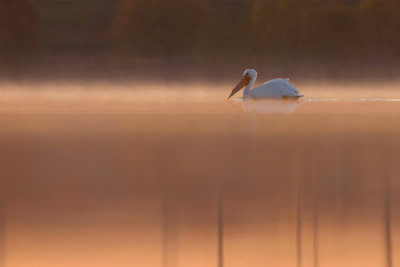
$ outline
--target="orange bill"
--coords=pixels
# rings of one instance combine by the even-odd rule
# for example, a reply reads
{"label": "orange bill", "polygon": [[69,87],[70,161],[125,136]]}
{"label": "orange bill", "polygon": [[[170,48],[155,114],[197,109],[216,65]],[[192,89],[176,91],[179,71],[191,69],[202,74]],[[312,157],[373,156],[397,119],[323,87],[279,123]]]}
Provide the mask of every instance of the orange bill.
{"label": "orange bill", "polygon": [[239,82],[238,83],[232,91],[228,98],[229,99],[235,94],[239,91],[250,82],[250,77],[247,75],[243,75]]}

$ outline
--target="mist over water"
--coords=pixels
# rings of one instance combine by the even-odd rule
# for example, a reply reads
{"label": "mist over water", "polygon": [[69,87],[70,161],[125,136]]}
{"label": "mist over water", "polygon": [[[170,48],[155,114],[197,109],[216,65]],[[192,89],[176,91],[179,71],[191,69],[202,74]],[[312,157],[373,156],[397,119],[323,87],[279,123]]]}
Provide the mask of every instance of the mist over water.
{"label": "mist over water", "polygon": [[[399,3],[395,1],[363,0],[354,1],[288,0],[209,0],[86,0],[0,0],[0,267],[140,266],[147,267],[262,267],[266,266],[289,267],[396,267],[400,259],[399,227],[400,187],[399,177],[400,61]],[[289,79],[306,96],[298,101],[244,101],[239,93],[229,102],[228,95],[246,68],[256,68],[260,82],[280,77]]]}
{"label": "mist over water", "polygon": [[306,97],[298,101],[244,101],[240,99],[226,100],[233,84],[193,83],[68,83],[4,83],[0,92],[0,159],[2,163],[0,185],[0,265],[9,267],[30,266],[245,266],[394,266],[399,254],[399,169],[396,156],[400,151],[399,133],[400,95],[397,84],[355,84],[301,83],[296,85]]}

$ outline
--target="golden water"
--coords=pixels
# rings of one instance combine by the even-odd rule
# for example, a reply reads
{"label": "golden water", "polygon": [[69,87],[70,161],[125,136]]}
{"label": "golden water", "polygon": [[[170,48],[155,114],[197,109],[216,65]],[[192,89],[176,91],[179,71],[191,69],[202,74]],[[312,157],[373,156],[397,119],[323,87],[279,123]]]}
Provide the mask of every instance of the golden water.
{"label": "golden water", "polygon": [[0,93],[0,266],[14,267],[81,266],[147,266],[151,267],[222,266],[230,267],[287,266],[358,266],[362,267],[397,266],[400,261],[400,164],[400,92],[395,85],[356,85],[298,84],[306,98],[298,102],[286,101],[226,101],[230,86],[189,83],[163,85],[156,84],[39,84],[3,84]]}

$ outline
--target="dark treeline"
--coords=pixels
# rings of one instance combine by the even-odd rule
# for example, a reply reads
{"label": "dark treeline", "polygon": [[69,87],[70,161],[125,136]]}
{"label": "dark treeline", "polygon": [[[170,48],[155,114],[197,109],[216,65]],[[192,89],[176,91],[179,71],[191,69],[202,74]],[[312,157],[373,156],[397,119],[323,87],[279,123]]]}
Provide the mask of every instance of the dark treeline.
{"label": "dark treeline", "polygon": [[192,0],[122,0],[117,4],[112,29],[119,53],[125,56],[140,57],[156,57],[168,60],[179,58],[188,58],[210,62],[220,62],[242,61],[255,63],[260,62],[269,62],[273,64],[285,64],[302,63],[309,64],[332,63],[361,65],[367,63],[383,63],[394,62],[400,57],[400,6],[398,1],[372,0],[349,1],[329,0],[213,0],[204,1]]}
{"label": "dark treeline", "polygon": [[42,39],[42,32],[40,20],[32,4],[29,0],[0,0],[0,69],[2,72],[16,69],[20,69],[32,62],[32,60],[39,57]]}
{"label": "dark treeline", "polygon": [[[59,2],[24,0],[0,0],[0,70],[10,69],[22,72],[25,67],[31,65],[36,69],[40,61],[55,73],[55,64],[75,70],[77,62],[83,71],[98,68],[118,72],[118,67],[133,70],[132,66],[144,66],[146,62],[164,62],[164,64],[151,64],[146,66],[178,66],[182,63],[200,68],[214,64],[232,64],[283,70],[287,73],[293,70],[305,69],[315,72],[323,68],[326,73],[349,71],[360,72],[364,69],[379,68],[383,71],[400,69],[400,1],[389,0],[208,0],[101,0],[114,8],[100,12],[96,11],[96,1],[88,2],[83,10],[80,1],[72,0]],[[90,20],[104,22],[98,27],[79,27],[81,23]],[[109,48],[103,50],[96,48],[96,42],[103,44],[105,39]],[[51,12],[39,9],[51,6]],[[85,60],[93,64],[87,68]],[[70,45],[75,49],[67,49]],[[97,61],[92,59],[98,57]]]}

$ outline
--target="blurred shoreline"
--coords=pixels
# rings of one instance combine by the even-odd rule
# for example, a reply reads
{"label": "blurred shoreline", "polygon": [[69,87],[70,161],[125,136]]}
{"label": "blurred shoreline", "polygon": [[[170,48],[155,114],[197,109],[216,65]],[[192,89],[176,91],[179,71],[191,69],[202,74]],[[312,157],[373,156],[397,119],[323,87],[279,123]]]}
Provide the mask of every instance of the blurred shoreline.
{"label": "blurred shoreline", "polygon": [[0,1],[0,23],[7,26],[0,33],[0,79],[5,80],[148,80],[152,81],[169,80],[175,81],[194,80],[221,81],[236,78],[247,68],[255,68],[266,80],[277,77],[287,77],[297,80],[325,80],[329,82],[337,80],[351,81],[398,80],[400,72],[399,56],[400,38],[398,27],[400,6],[397,2],[389,1],[382,3],[376,0],[348,1],[324,1],[314,0],[299,2],[294,0],[274,1],[262,1],[244,0],[229,1],[159,0],[151,2],[138,0],[109,0],[89,1],[65,0],[61,1],[21,0],[21,1]]}
{"label": "blurred shoreline", "polygon": [[163,60],[147,59],[140,59],[120,61],[109,57],[95,57],[88,59],[71,57],[69,59],[63,58],[55,60],[43,58],[43,62],[36,64],[29,64],[13,68],[13,70],[5,71],[0,74],[0,81],[19,82],[55,82],[59,81],[84,82],[166,82],[211,82],[216,83],[237,82],[245,69],[250,68],[257,69],[259,82],[277,78],[289,78],[293,81],[307,82],[350,83],[395,83],[400,81],[400,64],[391,64],[361,65],[338,64],[334,65],[324,64],[319,64],[299,66],[273,66],[269,64],[255,64],[239,62],[227,63],[206,63],[193,60],[177,60],[173,62],[167,62]]}

